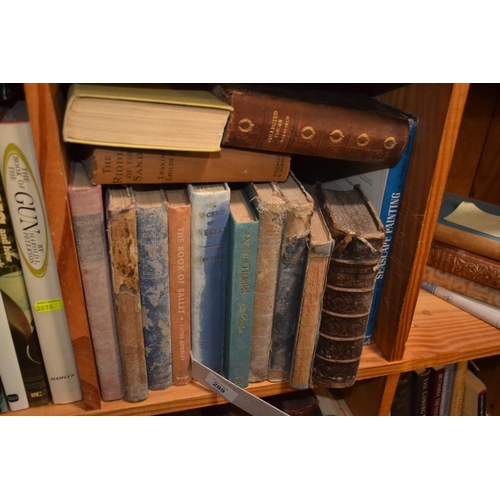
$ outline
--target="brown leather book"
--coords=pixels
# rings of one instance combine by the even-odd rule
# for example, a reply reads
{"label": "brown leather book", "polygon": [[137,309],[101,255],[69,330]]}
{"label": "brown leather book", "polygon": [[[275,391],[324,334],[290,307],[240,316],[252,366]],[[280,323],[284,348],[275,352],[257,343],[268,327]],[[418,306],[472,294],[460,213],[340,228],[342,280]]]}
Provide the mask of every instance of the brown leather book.
{"label": "brown leather book", "polygon": [[220,152],[204,153],[177,151],[148,150],[106,147],[83,148],[79,154],[86,158],[83,162],[93,184],[154,184],[189,183],[252,182],[283,181],[288,177],[291,159],[289,155],[226,148],[222,148]]}
{"label": "brown leather book", "polygon": [[455,275],[495,289],[500,291],[500,262],[463,249],[434,240],[433,240],[427,261],[427,265]]}
{"label": "brown leather book", "polygon": [[244,148],[364,162],[389,166],[395,165],[401,156],[409,137],[408,119],[398,110],[373,98],[360,94],[311,91],[300,89],[228,84],[214,86],[212,93],[233,107],[222,140],[222,146]]}
{"label": "brown leather book", "polygon": [[376,275],[379,267],[385,235],[385,230],[374,208],[358,186],[352,190],[343,192],[324,189],[322,184],[317,184],[316,193],[326,222],[335,243],[329,266],[318,339],[313,368],[313,382],[319,385],[334,388],[348,387],[354,384],[359,366],[373,294]]}
{"label": "brown leather book", "polygon": [[126,400],[132,402],[142,401],[148,397],[148,384],[145,353],[142,324],[142,313],[140,295],[136,220],[136,204],[134,195],[131,189],[110,188],[106,192],[107,224],[114,303],[122,363]]}

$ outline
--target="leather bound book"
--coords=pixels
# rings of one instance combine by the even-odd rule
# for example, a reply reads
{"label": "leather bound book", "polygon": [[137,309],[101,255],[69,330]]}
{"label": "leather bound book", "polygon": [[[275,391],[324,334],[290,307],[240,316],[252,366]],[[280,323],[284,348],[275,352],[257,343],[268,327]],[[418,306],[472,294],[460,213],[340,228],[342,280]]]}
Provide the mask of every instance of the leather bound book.
{"label": "leather bound book", "polygon": [[114,303],[117,323],[117,329],[122,362],[125,390],[125,400],[132,402],[142,401],[148,397],[148,384],[144,342],[143,335],[138,262],[136,204],[134,194],[130,189],[109,188],[106,192],[107,224]]}
{"label": "leather bound book", "polygon": [[412,409],[412,372],[408,372],[400,375],[391,407],[391,416],[410,416]]}
{"label": "leather bound book", "polygon": [[409,137],[408,119],[398,110],[373,98],[360,94],[313,91],[298,89],[229,84],[215,86],[211,91],[233,108],[223,135],[222,146],[226,146],[357,161],[391,166],[396,164],[401,156]]}
{"label": "leather bound book", "polygon": [[346,192],[326,190],[321,183],[316,185],[316,194],[326,222],[335,243],[329,265],[318,341],[313,368],[313,382],[319,385],[334,388],[348,387],[354,384],[360,362],[364,338],[373,295],[376,275],[379,267],[385,235],[385,230],[379,217],[359,186]]}

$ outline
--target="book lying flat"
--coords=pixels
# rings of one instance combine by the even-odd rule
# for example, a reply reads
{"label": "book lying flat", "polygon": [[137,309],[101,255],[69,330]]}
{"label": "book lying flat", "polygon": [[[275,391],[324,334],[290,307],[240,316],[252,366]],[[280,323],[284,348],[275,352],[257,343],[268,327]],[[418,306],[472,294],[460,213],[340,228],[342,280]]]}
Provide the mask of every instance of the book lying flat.
{"label": "book lying flat", "polygon": [[223,132],[232,108],[206,90],[200,90],[84,84],[73,84],[69,90],[63,126],[63,139],[68,142],[100,145],[195,151],[219,151]]}

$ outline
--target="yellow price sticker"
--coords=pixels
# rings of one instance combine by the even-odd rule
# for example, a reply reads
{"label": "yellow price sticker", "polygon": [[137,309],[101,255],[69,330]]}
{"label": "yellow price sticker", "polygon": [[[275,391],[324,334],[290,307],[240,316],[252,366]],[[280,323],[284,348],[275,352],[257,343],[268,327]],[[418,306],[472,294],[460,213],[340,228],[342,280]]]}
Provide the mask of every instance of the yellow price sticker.
{"label": "yellow price sticker", "polygon": [[35,302],[34,309],[38,312],[50,312],[62,309],[63,307],[63,301],[61,298],[59,298]]}

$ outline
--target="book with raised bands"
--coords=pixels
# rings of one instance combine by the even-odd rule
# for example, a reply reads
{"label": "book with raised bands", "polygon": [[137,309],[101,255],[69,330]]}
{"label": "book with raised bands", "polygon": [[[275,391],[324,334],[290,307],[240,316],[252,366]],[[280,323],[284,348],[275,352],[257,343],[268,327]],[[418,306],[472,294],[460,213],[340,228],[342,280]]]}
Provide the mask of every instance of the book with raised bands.
{"label": "book with raised bands", "polygon": [[77,143],[138,148],[195,151],[219,151],[224,128],[232,108],[206,90],[200,90],[88,84],[74,84],[69,89],[63,128],[64,141]]}
{"label": "book with raised bands", "polygon": [[212,93],[233,107],[223,138],[222,145],[236,147],[289,153],[375,163],[388,166],[396,164],[405,148],[409,135],[408,120],[400,111],[366,95],[331,92],[309,91],[302,89],[280,88],[252,85],[223,84],[214,86]]}
{"label": "book with raised bands", "polygon": [[326,222],[335,243],[329,264],[318,343],[316,350],[313,371],[313,381],[319,385],[335,388],[347,387],[354,384],[360,362],[369,313],[374,290],[375,279],[379,266],[385,235],[385,230],[376,211],[358,186],[352,190],[343,192],[326,190],[320,183],[316,185],[316,194]]}

